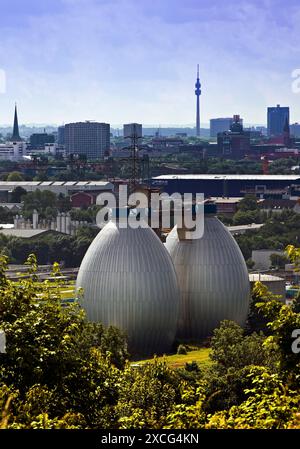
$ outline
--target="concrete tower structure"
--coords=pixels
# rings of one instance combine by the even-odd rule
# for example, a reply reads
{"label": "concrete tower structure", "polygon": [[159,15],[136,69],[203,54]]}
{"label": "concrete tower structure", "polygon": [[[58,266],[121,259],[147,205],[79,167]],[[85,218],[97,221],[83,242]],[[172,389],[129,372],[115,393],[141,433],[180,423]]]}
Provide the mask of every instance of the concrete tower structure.
{"label": "concrete tower structure", "polygon": [[195,85],[196,104],[196,136],[200,136],[200,101],[201,89],[201,85],[199,79],[199,63],[197,66],[197,79]]}

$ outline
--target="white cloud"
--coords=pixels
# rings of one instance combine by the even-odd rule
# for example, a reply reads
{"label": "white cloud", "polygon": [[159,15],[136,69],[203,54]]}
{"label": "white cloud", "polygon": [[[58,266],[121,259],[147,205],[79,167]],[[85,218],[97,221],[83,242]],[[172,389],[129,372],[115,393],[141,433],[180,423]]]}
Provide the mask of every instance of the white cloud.
{"label": "white cloud", "polygon": [[58,8],[56,12],[27,15],[22,27],[7,26],[3,34],[0,56],[8,76],[6,100],[0,106],[1,121],[7,121],[11,115],[8,105],[16,100],[22,105],[24,122],[57,122],[86,119],[96,119],[116,123],[134,120],[150,123],[189,123],[194,121],[195,98],[193,90],[196,64],[200,63],[203,121],[207,123],[210,117],[241,112],[246,121],[260,122],[265,121],[266,105],[281,102],[296,107],[299,98],[291,93],[290,72],[299,65],[298,60],[300,14],[294,9],[293,2],[278,14],[283,1],[277,1],[278,10],[271,8],[270,1],[213,2],[188,0],[184,2],[120,0],[109,1],[89,0],[63,0],[63,11]]}

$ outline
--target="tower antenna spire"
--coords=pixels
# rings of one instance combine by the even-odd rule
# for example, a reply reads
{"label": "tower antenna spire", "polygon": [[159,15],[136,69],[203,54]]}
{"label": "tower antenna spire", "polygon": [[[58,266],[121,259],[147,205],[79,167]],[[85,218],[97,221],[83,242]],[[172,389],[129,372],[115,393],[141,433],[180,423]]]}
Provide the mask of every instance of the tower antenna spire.
{"label": "tower antenna spire", "polygon": [[196,136],[199,137],[200,135],[200,101],[201,89],[201,85],[199,79],[199,64],[197,64],[197,79],[195,85],[196,105]]}

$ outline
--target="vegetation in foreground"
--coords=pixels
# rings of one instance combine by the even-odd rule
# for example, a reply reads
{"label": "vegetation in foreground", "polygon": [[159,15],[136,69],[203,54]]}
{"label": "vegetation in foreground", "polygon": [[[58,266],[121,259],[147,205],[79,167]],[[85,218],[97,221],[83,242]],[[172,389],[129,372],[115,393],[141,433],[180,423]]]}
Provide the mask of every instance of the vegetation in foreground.
{"label": "vegetation in foreground", "polygon": [[[299,300],[292,309],[273,299],[269,292],[260,283],[256,285],[255,300],[258,316],[266,317],[269,334],[252,332],[251,325],[258,322],[253,311],[247,333],[234,322],[224,321],[215,331],[211,341],[210,364],[187,363],[184,368],[172,369],[165,360],[156,359],[141,366],[130,366],[125,337],[118,329],[112,327],[105,329],[102,325],[88,322],[79,304],[64,304],[61,297],[62,288],[58,264],[53,266],[53,275],[57,277],[57,290],[46,280],[43,285],[36,281],[37,264],[35,256],[30,255],[27,261],[29,276],[15,283],[6,278],[7,258],[2,256],[0,267],[0,329],[5,331],[7,341],[5,354],[0,354],[0,427],[12,429],[85,428],[157,428],[224,428],[228,429],[259,428],[300,428],[300,398],[299,387],[300,365],[299,353],[292,351],[292,333],[300,327]],[[300,259],[300,249],[289,247],[289,256],[297,265]]]}

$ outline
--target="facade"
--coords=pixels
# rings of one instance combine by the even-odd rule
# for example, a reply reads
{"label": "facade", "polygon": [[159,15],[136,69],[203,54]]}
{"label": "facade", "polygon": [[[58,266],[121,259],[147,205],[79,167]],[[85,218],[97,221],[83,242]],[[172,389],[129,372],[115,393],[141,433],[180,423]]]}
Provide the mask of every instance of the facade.
{"label": "facade", "polygon": [[219,152],[221,156],[230,159],[243,159],[246,155],[250,153],[250,132],[243,129],[242,122],[239,115],[234,115],[233,122],[230,127],[230,131],[226,131],[217,134],[218,146]]}
{"label": "facade", "polygon": [[85,155],[89,159],[100,159],[104,157],[105,153],[109,151],[110,147],[110,125],[105,123],[91,122],[86,122],[70,123],[65,125],[65,130],[64,134],[66,154],[69,155]]}
{"label": "facade", "polygon": [[217,214],[232,215],[236,213],[237,212],[239,203],[242,199],[242,197],[231,197],[233,198],[227,197],[212,197],[211,199],[214,203],[216,206],[217,210]]}
{"label": "facade", "polygon": [[77,289],[82,288],[83,294],[82,305],[86,311],[89,320],[102,322],[105,326],[114,325],[126,332],[128,336],[129,348],[131,353],[143,355],[156,353],[161,354],[170,350],[175,338],[179,303],[179,295],[176,274],[170,257],[160,240],[150,227],[134,229],[129,227],[123,229],[114,221],[110,221],[99,233],[90,246],[81,264],[76,283]]}
{"label": "facade", "polygon": [[287,122],[289,126],[289,107],[281,107],[279,104],[275,107],[268,107],[267,112],[267,118],[268,136],[271,137],[279,136],[283,135],[286,122]]}
{"label": "facade", "polygon": [[64,145],[65,143],[65,126],[63,125],[64,126],[60,126],[58,127],[57,138],[57,143],[60,145]]}
{"label": "facade", "polygon": [[206,198],[213,197],[242,197],[246,194],[254,194],[259,198],[263,198],[267,196],[274,196],[278,197],[288,194],[296,196],[300,196],[300,175],[249,175],[201,174],[193,175],[177,174],[175,175],[162,175],[152,178],[152,186],[163,188],[165,192],[171,194],[177,192],[182,193],[203,193]]}
{"label": "facade", "polygon": [[171,148],[175,153],[176,148],[178,152],[179,149],[179,145],[180,146],[184,143],[183,139],[182,139],[178,137],[155,137],[151,140],[151,144],[153,148],[153,149],[162,151],[167,150]]}
{"label": "facade", "polygon": [[129,124],[124,124],[123,127],[123,134],[124,138],[126,138],[135,137],[139,139],[142,138],[142,124],[135,123],[131,123]]}
{"label": "facade", "polygon": [[233,118],[232,117],[229,117],[225,118],[219,118],[211,119],[210,122],[210,137],[212,138],[216,138],[218,134],[229,130],[233,122]]}
{"label": "facade", "polygon": [[73,208],[86,208],[96,203],[96,195],[91,194],[83,192],[79,192],[74,194],[71,197],[71,204]]}
{"label": "facade", "polygon": [[254,263],[254,269],[259,270],[269,270],[272,266],[270,258],[272,254],[280,255],[281,256],[285,256],[285,252],[284,251],[280,251],[267,249],[262,249],[258,250],[252,250],[251,260],[252,259]]}
{"label": "facade", "polygon": [[236,321],[240,325],[244,325],[249,309],[250,289],[247,266],[237,243],[223,224],[210,213],[205,215],[204,222],[204,234],[200,239],[187,240],[184,233],[178,232],[176,225],[167,237],[165,245],[173,261],[177,274],[181,297],[177,338],[188,341],[195,341],[210,336],[214,329],[219,326],[220,322],[225,319]]}
{"label": "facade", "polygon": [[33,149],[39,148],[43,147],[42,148],[47,144],[53,143],[55,142],[55,138],[53,134],[41,133],[35,133],[30,136],[30,144]]}
{"label": "facade", "polygon": [[4,144],[0,144],[0,160],[7,160],[16,161],[20,160],[24,157],[23,156],[27,155],[27,145],[25,142],[21,141],[15,141],[13,142],[9,142]]}
{"label": "facade", "polygon": [[295,123],[290,125],[290,134],[295,137],[298,138],[300,137],[300,125],[299,123]]}

